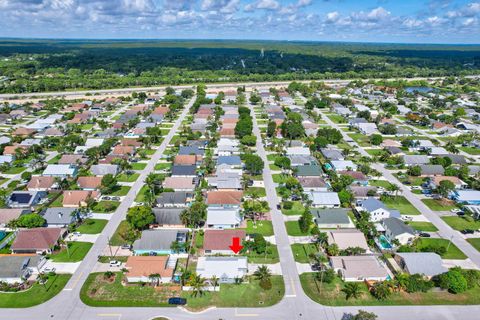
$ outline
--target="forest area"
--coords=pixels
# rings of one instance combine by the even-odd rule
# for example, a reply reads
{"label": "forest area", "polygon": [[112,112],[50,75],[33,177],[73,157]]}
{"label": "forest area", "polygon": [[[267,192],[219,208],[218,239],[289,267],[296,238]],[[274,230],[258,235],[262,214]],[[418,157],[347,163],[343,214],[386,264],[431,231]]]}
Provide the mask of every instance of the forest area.
{"label": "forest area", "polygon": [[480,67],[480,46],[466,45],[373,44],[361,43],[257,41],[233,41],[139,40],[35,40],[0,39],[0,93],[16,93],[118,88],[127,87],[222,82],[310,80],[364,78],[427,77],[478,74]]}

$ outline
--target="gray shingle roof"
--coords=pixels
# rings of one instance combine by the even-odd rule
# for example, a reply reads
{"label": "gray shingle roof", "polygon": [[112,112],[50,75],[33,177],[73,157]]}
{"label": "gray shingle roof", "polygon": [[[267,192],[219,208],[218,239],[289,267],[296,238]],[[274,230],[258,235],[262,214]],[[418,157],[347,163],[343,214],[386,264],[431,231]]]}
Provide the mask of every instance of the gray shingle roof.
{"label": "gray shingle roof", "polygon": [[350,223],[348,215],[348,209],[338,208],[340,209],[311,209],[310,211],[313,216],[316,223],[319,224],[346,224]]}
{"label": "gray shingle roof", "polygon": [[183,224],[180,218],[181,213],[185,210],[181,208],[153,208],[153,212],[156,218],[156,223],[164,225],[181,225]]}
{"label": "gray shingle roof", "polygon": [[383,224],[386,229],[390,230],[393,236],[397,236],[402,234],[405,233],[415,234],[415,232],[412,227],[409,226],[399,219],[392,217],[383,220]]}
{"label": "gray shingle roof", "polygon": [[407,253],[396,253],[396,255],[400,256],[404,263],[410,274],[422,274],[429,277],[437,275],[446,272],[447,270],[442,264],[442,259],[438,254],[429,252],[409,252]]}
{"label": "gray shingle roof", "polygon": [[71,214],[77,210],[76,208],[51,207],[53,208],[49,208],[44,212],[43,217],[46,221],[48,225],[62,225],[69,224],[75,221],[76,217]]}
{"label": "gray shingle roof", "polygon": [[171,245],[174,241],[186,238],[186,231],[173,229],[159,229],[155,230],[146,230],[141,233],[141,238],[135,241],[133,245],[133,250],[150,250],[154,251],[157,250],[170,250]]}

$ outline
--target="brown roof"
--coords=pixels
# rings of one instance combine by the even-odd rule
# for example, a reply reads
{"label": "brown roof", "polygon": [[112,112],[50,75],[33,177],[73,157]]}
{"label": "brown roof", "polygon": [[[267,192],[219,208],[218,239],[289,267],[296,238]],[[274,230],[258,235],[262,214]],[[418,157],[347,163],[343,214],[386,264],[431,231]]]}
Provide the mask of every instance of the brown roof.
{"label": "brown roof", "polygon": [[36,132],[36,130],[27,128],[19,127],[21,128],[17,128],[12,134],[12,135],[17,136],[27,136],[32,134]]}
{"label": "brown roof", "polygon": [[193,178],[191,177],[166,177],[163,183],[163,187],[165,188],[176,189],[183,189],[194,188]]}
{"label": "brown roof", "polygon": [[363,180],[361,181],[367,180],[367,178],[362,172],[356,171],[339,171],[340,174],[345,175],[351,176],[353,178],[357,180]]}
{"label": "brown roof", "polygon": [[240,244],[245,239],[246,235],[245,230],[206,230],[204,234],[204,242],[203,246],[204,250],[229,250],[229,246],[232,245],[232,238],[236,237],[240,238]]}
{"label": "brown roof", "polygon": [[78,190],[67,190],[69,191],[64,191],[63,196],[63,206],[81,206],[89,197],[94,198],[98,197],[98,192],[96,191]]}
{"label": "brown roof", "polygon": [[160,106],[160,107],[155,108],[152,113],[155,114],[160,114],[164,115],[169,112],[170,109],[168,107],[164,107]]}
{"label": "brown roof", "polygon": [[55,183],[55,179],[54,177],[46,176],[32,176],[30,180],[27,185],[27,189],[40,189],[38,188],[46,189],[51,188],[54,183]]}
{"label": "brown roof", "polygon": [[195,155],[176,155],[174,159],[174,164],[183,165],[195,165],[197,161],[197,156]]}
{"label": "brown roof", "polygon": [[0,224],[6,224],[12,220],[16,219],[26,210],[24,209],[18,209],[14,208],[10,209],[8,208],[6,209],[0,209]]}
{"label": "brown roof", "polygon": [[439,185],[441,181],[447,180],[450,181],[456,185],[462,184],[462,182],[458,177],[452,176],[435,176],[431,178],[433,181],[435,185]]}
{"label": "brown roof", "polygon": [[128,155],[116,155],[110,154],[106,156],[105,159],[103,159],[99,160],[99,164],[110,164],[115,161],[113,160],[120,159],[128,159]]}
{"label": "brown roof", "polygon": [[225,118],[227,119],[222,119],[222,123],[225,124],[236,124],[239,120],[240,119],[229,118]]}
{"label": "brown roof", "polygon": [[318,177],[299,177],[298,180],[300,184],[302,187],[311,188],[321,188],[326,187],[326,183],[325,182],[322,178]]}
{"label": "brown roof", "polygon": [[125,146],[129,146],[140,147],[142,146],[142,142],[137,140],[138,139],[128,138],[124,138],[123,140],[122,138],[120,145]]}
{"label": "brown roof", "polygon": [[115,146],[112,152],[112,154],[117,155],[125,155],[130,154],[130,155],[134,154],[134,147],[130,146],[124,146],[119,145]]}
{"label": "brown roof", "polygon": [[21,250],[46,250],[54,246],[60,238],[63,232],[61,228],[33,228],[35,229],[20,230],[17,235],[11,247],[12,251]]}
{"label": "brown roof", "polygon": [[102,178],[103,177],[89,176],[83,176],[85,177],[80,177],[77,179],[77,183],[80,188],[95,189],[99,188],[101,184]]}
{"label": "brown roof", "polygon": [[168,268],[167,263],[170,256],[129,256],[125,266],[128,270],[127,277],[147,277],[153,274],[160,274],[161,277],[173,277],[173,268]]}
{"label": "brown roof", "polygon": [[241,200],[243,196],[243,191],[211,191],[207,193],[207,204],[230,204],[239,205],[241,204]]}
{"label": "brown roof", "polygon": [[82,164],[86,163],[88,159],[85,156],[81,155],[69,154],[65,154],[59,159],[58,164]]}
{"label": "brown roof", "polygon": [[4,148],[3,155],[15,155],[17,149],[22,149],[24,153],[25,152],[26,152],[28,148],[27,146],[23,146],[15,145],[13,146],[7,146]]}
{"label": "brown roof", "polygon": [[235,131],[234,128],[228,128],[222,127],[222,129],[220,131],[220,135],[223,136],[233,136],[235,135]]}

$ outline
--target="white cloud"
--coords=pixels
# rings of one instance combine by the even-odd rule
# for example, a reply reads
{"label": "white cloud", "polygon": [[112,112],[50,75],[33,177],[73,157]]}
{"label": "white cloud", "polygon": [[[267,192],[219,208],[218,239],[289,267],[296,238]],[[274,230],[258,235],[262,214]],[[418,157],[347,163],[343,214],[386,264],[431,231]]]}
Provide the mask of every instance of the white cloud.
{"label": "white cloud", "polygon": [[201,10],[208,11],[218,11],[222,13],[233,13],[238,11],[238,7],[240,2],[240,0],[203,0],[201,4]]}
{"label": "white cloud", "polygon": [[256,9],[271,10],[276,10],[280,9],[280,5],[278,1],[274,0],[258,0],[254,2],[246,5],[244,9],[244,10],[248,12],[253,11]]}

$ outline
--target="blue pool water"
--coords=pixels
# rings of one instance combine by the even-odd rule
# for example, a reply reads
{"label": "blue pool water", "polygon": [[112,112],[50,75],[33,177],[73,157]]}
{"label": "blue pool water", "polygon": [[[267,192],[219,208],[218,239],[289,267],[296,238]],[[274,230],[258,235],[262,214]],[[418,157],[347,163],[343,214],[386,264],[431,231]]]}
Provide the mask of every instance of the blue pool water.
{"label": "blue pool water", "polygon": [[392,249],[392,246],[384,235],[380,235],[380,237],[378,239],[378,243],[382,249],[386,250],[388,249]]}

